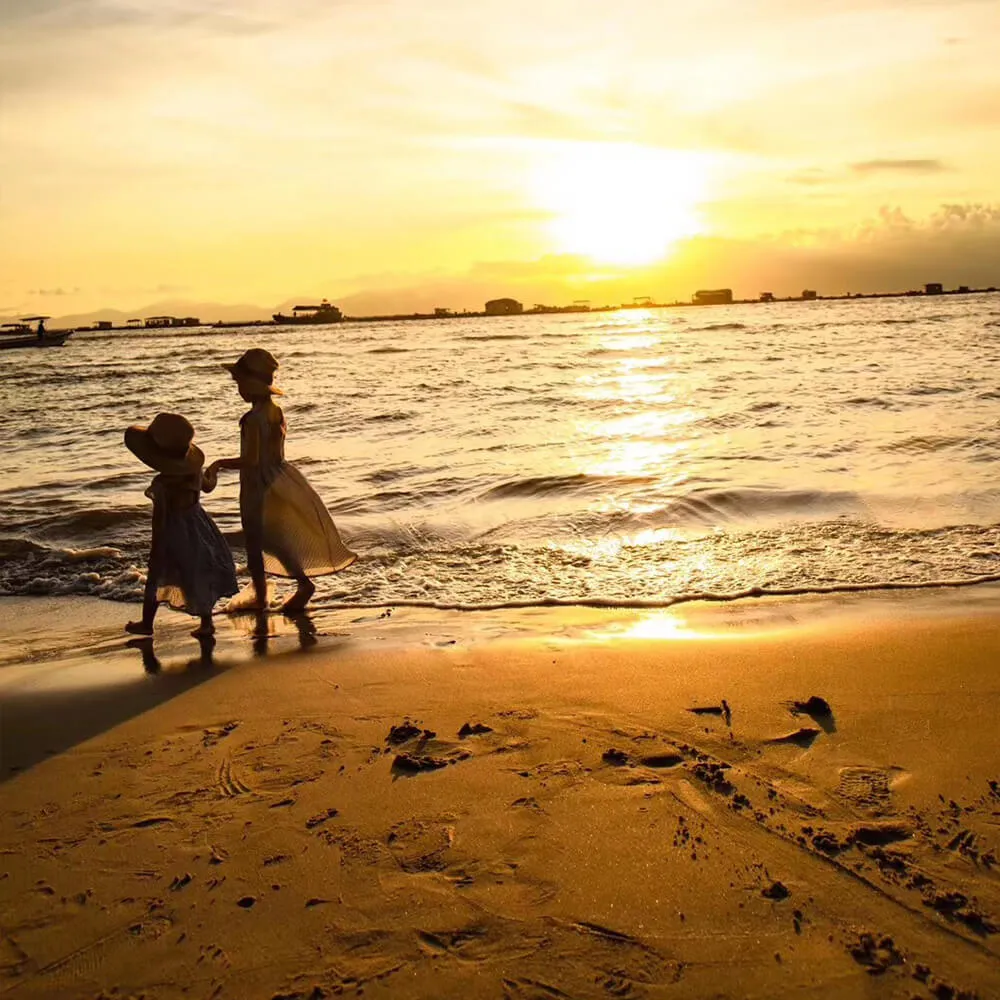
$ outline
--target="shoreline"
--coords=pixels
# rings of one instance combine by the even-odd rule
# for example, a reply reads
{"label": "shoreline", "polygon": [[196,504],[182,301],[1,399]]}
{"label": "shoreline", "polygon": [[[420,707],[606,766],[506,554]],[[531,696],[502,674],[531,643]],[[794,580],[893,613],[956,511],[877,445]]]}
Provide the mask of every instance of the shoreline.
{"label": "shoreline", "polygon": [[592,997],[949,996],[986,997],[1000,990],[1000,905],[995,662],[1000,646],[994,591],[974,606],[940,595],[744,602],[738,607],[685,606],[655,613],[563,609],[522,614],[346,616],[317,610],[311,631],[273,615],[263,636],[247,621],[220,629],[211,667],[198,662],[198,646],[171,615],[155,644],[160,669],[148,674],[94,601],[63,602],[63,620],[85,622],[72,655],[24,613],[19,614],[21,662],[0,667],[0,698],[9,706],[12,678],[35,677],[21,708],[54,691],[83,722],[91,711],[82,698],[117,687],[135,711],[108,715],[95,733],[0,783],[0,984],[13,997],[135,994],[228,997]]}
{"label": "shoreline", "polygon": [[314,602],[305,615],[290,618],[272,610],[268,615],[215,613],[216,635],[204,643],[191,638],[194,618],[162,607],[152,642],[125,634],[122,627],[135,610],[132,604],[80,596],[0,598],[0,625],[6,640],[0,647],[0,783],[218,675],[257,661],[345,651],[351,656],[418,653],[428,650],[470,650],[523,642],[571,648],[652,641],[766,641],[780,635],[836,634],[886,624],[962,621],[969,627],[991,620],[1000,599],[1000,586],[988,583],[969,588],[908,588],[751,597],[717,601],[693,600],[667,604],[533,603],[466,610],[437,608],[424,603],[345,605],[336,601]]}

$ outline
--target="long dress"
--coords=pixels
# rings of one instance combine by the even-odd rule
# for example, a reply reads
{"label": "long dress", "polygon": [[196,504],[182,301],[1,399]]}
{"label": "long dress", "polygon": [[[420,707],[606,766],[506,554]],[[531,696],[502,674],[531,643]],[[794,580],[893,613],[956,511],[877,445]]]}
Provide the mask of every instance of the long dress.
{"label": "long dress", "polygon": [[241,419],[241,449],[240,498],[241,518],[248,543],[256,538],[264,554],[264,569],[271,574],[299,579],[339,572],[354,562],[358,556],[345,546],[326,507],[301,473],[284,458],[285,424],[282,410],[270,401],[248,411]]}
{"label": "long dress", "polygon": [[145,494],[154,502],[154,517],[160,526],[151,563],[159,601],[199,617],[209,615],[218,598],[237,594],[238,587],[232,553],[216,524],[201,505],[199,499],[201,472],[185,476],[158,474]]}

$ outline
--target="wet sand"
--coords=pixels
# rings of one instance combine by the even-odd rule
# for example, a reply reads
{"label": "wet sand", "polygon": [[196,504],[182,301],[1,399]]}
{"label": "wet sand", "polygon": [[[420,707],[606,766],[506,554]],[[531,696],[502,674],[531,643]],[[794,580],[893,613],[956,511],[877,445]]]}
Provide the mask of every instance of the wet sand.
{"label": "wet sand", "polygon": [[[97,618],[72,652],[22,628],[12,665],[0,668],[0,694],[20,729],[3,746],[24,758],[0,785],[0,991],[13,997],[498,997],[987,997],[1000,995],[1000,757],[997,738],[999,625],[994,617],[897,601],[843,615],[818,601],[807,616],[774,602],[742,615],[699,607],[662,615],[548,613],[518,635],[451,633],[449,623],[374,633],[366,623],[300,629],[279,620],[254,639],[254,623],[224,631],[208,657],[175,624],[144,662]],[[34,743],[41,705],[56,724]],[[81,703],[76,731],[70,724],[75,697],[98,700]],[[83,684],[98,670],[106,683]]]}

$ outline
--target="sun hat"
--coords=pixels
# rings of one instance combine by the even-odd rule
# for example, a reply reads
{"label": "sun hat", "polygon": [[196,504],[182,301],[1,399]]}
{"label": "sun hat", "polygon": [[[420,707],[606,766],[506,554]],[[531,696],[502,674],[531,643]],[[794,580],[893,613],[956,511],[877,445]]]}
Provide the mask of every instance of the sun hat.
{"label": "sun hat", "polygon": [[131,426],[124,433],[124,444],[143,462],[157,471],[171,475],[189,475],[199,472],[204,463],[204,454],[193,442],[194,429],[188,420],[180,414],[168,413],[158,413],[147,427]]}
{"label": "sun hat", "polygon": [[222,365],[238,381],[243,382],[250,388],[254,389],[259,388],[262,395],[266,392],[277,395],[283,395],[282,391],[272,385],[274,374],[279,366],[277,361],[270,352],[262,348],[251,348],[243,353],[235,363]]}

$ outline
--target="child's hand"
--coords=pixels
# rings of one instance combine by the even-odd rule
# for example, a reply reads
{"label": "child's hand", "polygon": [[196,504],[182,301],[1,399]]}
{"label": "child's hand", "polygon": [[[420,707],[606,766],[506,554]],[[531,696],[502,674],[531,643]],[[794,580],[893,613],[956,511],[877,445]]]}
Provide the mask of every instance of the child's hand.
{"label": "child's hand", "polygon": [[205,492],[212,492],[215,488],[217,484],[218,474],[218,464],[213,461],[207,468],[203,470],[202,477],[202,490]]}

